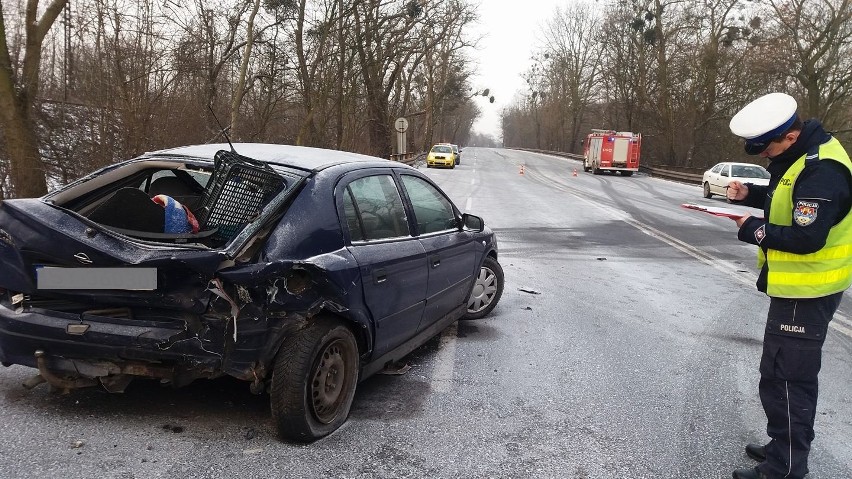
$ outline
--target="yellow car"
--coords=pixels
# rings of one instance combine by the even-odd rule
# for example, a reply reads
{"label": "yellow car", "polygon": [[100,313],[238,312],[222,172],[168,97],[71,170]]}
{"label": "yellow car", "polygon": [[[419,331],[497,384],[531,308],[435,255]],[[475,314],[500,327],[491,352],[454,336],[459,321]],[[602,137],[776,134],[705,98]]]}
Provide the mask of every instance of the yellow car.
{"label": "yellow car", "polygon": [[426,162],[428,167],[439,166],[453,168],[455,167],[455,156],[452,147],[446,144],[439,144],[433,146],[428,154]]}

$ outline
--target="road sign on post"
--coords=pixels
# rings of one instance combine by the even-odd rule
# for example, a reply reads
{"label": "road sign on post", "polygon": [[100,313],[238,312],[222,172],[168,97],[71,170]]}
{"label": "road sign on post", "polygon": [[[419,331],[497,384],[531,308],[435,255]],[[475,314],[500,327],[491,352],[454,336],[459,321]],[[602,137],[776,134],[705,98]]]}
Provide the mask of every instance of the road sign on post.
{"label": "road sign on post", "polygon": [[406,132],[408,128],[409,124],[407,119],[403,117],[400,117],[396,119],[394,126],[397,133],[397,153],[401,155],[406,153]]}
{"label": "road sign on post", "polygon": [[409,125],[407,119],[403,117],[399,117],[395,122],[395,128],[397,132],[399,132],[403,133],[407,131]]}

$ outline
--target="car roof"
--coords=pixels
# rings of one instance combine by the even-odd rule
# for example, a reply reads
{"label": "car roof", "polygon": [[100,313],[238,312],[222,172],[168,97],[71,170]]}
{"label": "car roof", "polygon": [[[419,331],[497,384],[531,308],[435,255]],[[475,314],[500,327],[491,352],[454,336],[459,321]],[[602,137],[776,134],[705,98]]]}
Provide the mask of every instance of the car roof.
{"label": "car roof", "polygon": [[725,165],[751,166],[760,167],[766,169],[761,165],[751,163],[737,162],[721,162],[716,165],[722,164]]}
{"label": "car roof", "polygon": [[[388,163],[395,165],[402,164],[377,157],[343,151],[301,146],[260,143],[233,143],[233,150],[243,156],[260,161],[311,170],[318,170],[344,163],[379,163],[386,167]],[[231,145],[226,143],[185,146],[155,151],[147,153],[143,156],[153,157],[160,156],[181,156],[204,159],[212,161],[216,152],[222,150],[231,150]]]}

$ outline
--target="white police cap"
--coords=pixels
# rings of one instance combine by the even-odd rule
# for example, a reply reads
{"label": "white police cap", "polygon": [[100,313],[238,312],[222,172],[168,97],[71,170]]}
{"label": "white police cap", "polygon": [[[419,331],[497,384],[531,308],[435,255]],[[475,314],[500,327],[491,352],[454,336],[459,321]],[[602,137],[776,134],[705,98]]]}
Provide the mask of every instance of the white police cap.
{"label": "white police cap", "polygon": [[741,109],[731,120],[729,126],[733,134],[745,139],[745,152],[750,155],[755,155],[764,151],[770,142],[784,134],[796,120],[797,101],[791,96],[784,93],[770,93],[754,100]]}

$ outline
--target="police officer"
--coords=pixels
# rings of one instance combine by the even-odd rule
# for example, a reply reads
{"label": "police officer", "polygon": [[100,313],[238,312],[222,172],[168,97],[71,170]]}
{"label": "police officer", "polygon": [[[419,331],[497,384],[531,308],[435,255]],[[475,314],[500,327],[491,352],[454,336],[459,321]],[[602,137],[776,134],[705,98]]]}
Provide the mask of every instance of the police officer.
{"label": "police officer", "polygon": [[846,151],[815,119],[802,122],[796,111],[797,103],[790,95],[772,92],[749,103],[731,119],[730,128],[734,134],[745,139],[745,153],[768,158],[771,177],[768,187],[734,181],[728,185],[727,198],[733,202],[764,209],[764,219],[748,215],[736,219],[740,241],[757,245],[760,270],[756,287],[770,297],[760,368],[759,394],[767,419],[768,444],[747,444],[745,453],[759,463],[756,467],[734,470],[734,479],[803,478],[808,472],[808,455],[813,437],[822,349],[829,323],[838,307],[843,293],[852,283],[852,198],[852,164]]}

